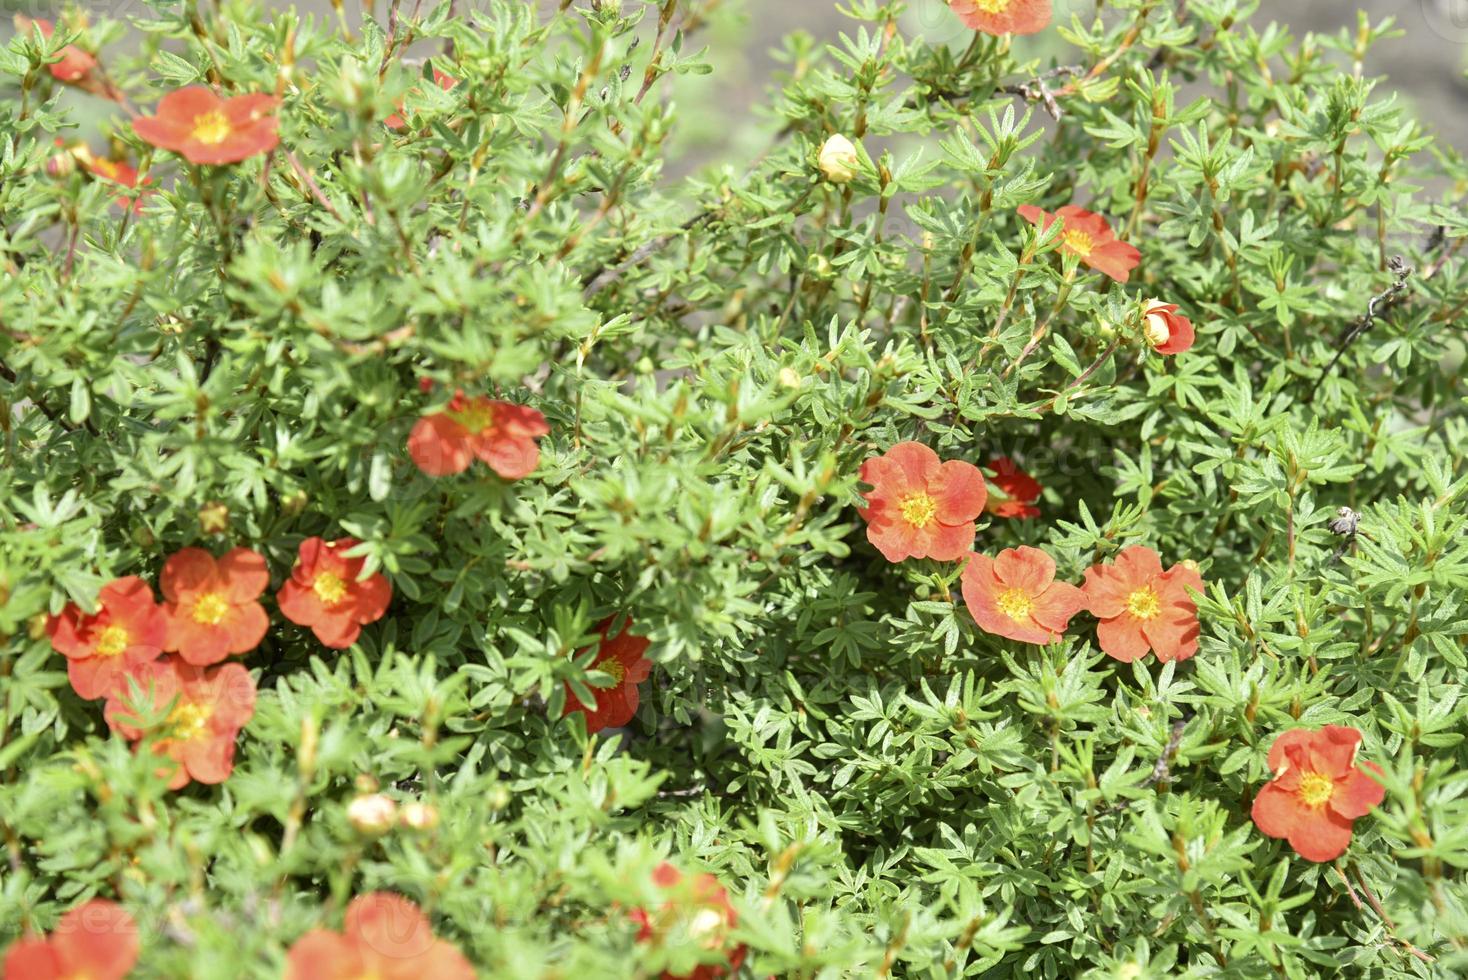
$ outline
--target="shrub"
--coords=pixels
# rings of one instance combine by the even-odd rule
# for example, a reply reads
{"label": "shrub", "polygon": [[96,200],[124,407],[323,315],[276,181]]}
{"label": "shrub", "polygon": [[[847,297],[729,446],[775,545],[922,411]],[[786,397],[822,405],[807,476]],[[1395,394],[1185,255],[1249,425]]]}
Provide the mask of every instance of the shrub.
{"label": "shrub", "polygon": [[465,957],[485,976],[878,976],[1449,975],[1468,967],[1463,591],[1468,584],[1461,386],[1466,166],[1366,75],[1388,23],[1296,39],[1240,0],[1119,0],[1051,21],[1029,0],[996,28],[990,3],[852,0],[839,41],[786,40],[757,155],[689,166],[678,120],[730,110],[690,77],[719,69],[720,51],[699,51],[719,0],[490,2],[466,13],[448,3],[329,23],[245,3],[154,5],[131,57],[116,23],[21,24],[0,65],[13,96],[0,105],[0,390],[4,430],[0,746],[0,933],[16,964],[139,953],[137,976],[313,976],[358,957],[417,976],[458,976]]}

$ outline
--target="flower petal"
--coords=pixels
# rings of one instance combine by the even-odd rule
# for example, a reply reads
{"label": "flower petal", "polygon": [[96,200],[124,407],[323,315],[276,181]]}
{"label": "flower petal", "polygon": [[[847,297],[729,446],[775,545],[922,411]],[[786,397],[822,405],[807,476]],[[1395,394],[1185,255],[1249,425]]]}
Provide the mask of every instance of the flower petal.
{"label": "flower petal", "polygon": [[1054,578],[1056,567],[1052,558],[1042,550],[1027,546],[1002,550],[995,560],[994,568],[996,577],[1007,587],[1021,590],[1031,597],[1037,596],[1047,588]]}
{"label": "flower petal", "polygon": [[1345,852],[1351,841],[1352,831],[1351,822],[1335,815],[1326,807],[1306,813],[1298,819],[1288,838],[1291,846],[1301,857],[1314,862],[1327,862],[1335,859]]}
{"label": "flower petal", "polygon": [[203,549],[190,547],[182,549],[168,558],[163,567],[160,577],[160,588],[165,598],[171,602],[177,602],[181,597],[197,592],[214,590],[219,587],[215,560],[209,552]]}
{"label": "flower petal", "polygon": [[944,525],[957,525],[973,522],[983,511],[988,495],[986,486],[981,471],[971,464],[958,460],[950,460],[940,464],[936,475],[927,481],[927,492],[935,499],[937,520]]}
{"label": "flower petal", "polygon": [[256,599],[269,585],[269,571],[265,559],[257,553],[247,548],[234,548],[217,560],[217,569],[223,579],[224,595],[234,604]]}
{"label": "flower petal", "polygon": [[422,472],[434,478],[460,473],[467,469],[473,457],[470,447],[468,430],[443,412],[420,418],[409,435],[407,446],[410,457]]}
{"label": "flower petal", "polygon": [[1146,655],[1150,648],[1138,621],[1130,615],[1124,615],[1111,619],[1101,620],[1097,627],[1098,642],[1102,650],[1109,656],[1121,662],[1132,662]]}
{"label": "flower petal", "polygon": [[[1384,801],[1385,787],[1365,768],[1354,768],[1343,780],[1338,781],[1335,792],[1330,802],[1330,808],[1342,818],[1351,819],[1362,817]],[[1362,764],[1379,773],[1380,769],[1369,763]]]}
{"label": "flower petal", "polygon": [[1273,781],[1263,786],[1256,795],[1251,810],[1251,817],[1257,828],[1268,837],[1283,839],[1291,834],[1305,809],[1296,795],[1281,788]]}

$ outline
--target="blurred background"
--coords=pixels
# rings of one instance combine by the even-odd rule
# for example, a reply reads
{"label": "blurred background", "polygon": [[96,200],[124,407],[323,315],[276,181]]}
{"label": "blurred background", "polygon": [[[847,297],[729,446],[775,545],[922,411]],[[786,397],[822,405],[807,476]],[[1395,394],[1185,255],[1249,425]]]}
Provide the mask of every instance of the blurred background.
{"label": "blurred background", "polygon": [[[682,109],[670,154],[677,169],[718,161],[737,167],[768,144],[769,121],[758,116],[766,93],[783,67],[773,53],[785,35],[799,30],[821,41],[835,40],[840,32],[854,32],[855,23],[840,12],[837,0],[722,0],[687,49],[709,46],[713,74],[681,76],[670,89]],[[1366,11],[1375,23],[1392,16],[1401,36],[1377,46],[1364,68],[1368,75],[1385,77],[1382,94],[1395,93],[1448,145],[1468,153],[1468,0],[1261,0],[1252,24],[1261,33],[1272,20],[1298,36],[1306,32],[1355,35],[1358,9]],[[942,0],[911,0],[901,26],[907,34],[962,47],[971,36]],[[1017,50],[1062,65],[1079,60],[1054,29],[1015,41]],[[125,21],[146,14],[148,4],[166,8],[166,0],[80,0],[77,6],[95,18],[110,17]],[[0,39],[12,34],[11,12],[58,20],[66,4],[52,0],[0,0]],[[1068,23],[1072,15],[1093,16],[1099,0],[1054,0],[1056,23]],[[106,118],[109,107],[83,95],[73,95],[82,125]],[[353,28],[365,6],[383,16],[388,0],[342,0]],[[317,14],[324,27],[334,20],[329,0],[303,0],[294,6]],[[647,29],[655,23],[658,0],[622,0],[625,9],[637,3],[648,3]],[[126,50],[130,42],[125,37],[102,52],[104,60]],[[559,0],[521,0],[552,10]],[[471,9],[485,0],[459,0],[458,10]],[[261,0],[266,8],[286,8],[286,0]],[[589,6],[593,0],[573,0],[577,6]]]}

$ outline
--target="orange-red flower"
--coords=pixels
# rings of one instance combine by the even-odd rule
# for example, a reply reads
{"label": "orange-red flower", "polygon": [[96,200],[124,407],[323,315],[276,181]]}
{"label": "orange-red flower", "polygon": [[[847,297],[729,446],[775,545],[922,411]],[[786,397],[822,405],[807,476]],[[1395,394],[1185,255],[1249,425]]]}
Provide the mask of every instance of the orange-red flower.
{"label": "orange-red flower", "polygon": [[1112,565],[1098,564],[1087,570],[1083,587],[1087,609],[1099,619],[1098,640],[1103,652],[1122,662],[1136,661],[1151,649],[1162,662],[1187,659],[1196,654],[1199,632],[1196,603],[1187,590],[1203,591],[1203,580],[1193,563],[1179,563],[1164,572],[1158,554],[1145,546],[1132,546],[1122,551]]}
{"label": "orange-red flower", "polygon": [[1022,642],[1043,645],[1056,641],[1066,631],[1070,619],[1085,606],[1081,590],[1067,583],[1055,581],[1056,564],[1044,551],[1027,546],[1001,551],[995,559],[979,554],[972,554],[961,575],[961,588],[965,603],[979,627],[989,633]]}
{"label": "orange-red flower", "polygon": [[714,876],[706,873],[686,877],[672,864],[663,861],[653,872],[652,880],[657,889],[666,899],[662,905],[650,911],[642,908],[633,909],[629,916],[639,927],[637,941],[670,945],[670,940],[694,946],[701,950],[700,959],[718,958],[718,962],[703,962],[687,973],[662,972],[662,980],[715,980],[738,971],[746,956],[746,946],[732,944],[730,934],[737,924],[737,915],[724,888]]}
{"label": "orange-red flower", "polygon": [[289,949],[284,980],[359,980],[368,976],[378,980],[476,980],[472,965],[453,944],[434,936],[431,923],[414,902],[391,892],[372,892],[354,898],[346,909],[343,933],[317,928],[301,936]]}
{"label": "orange-red flower", "polygon": [[126,910],[114,902],[103,899],[92,899],[66,912],[49,935],[24,937],[12,944],[5,956],[2,980],[122,980],[137,962],[140,947],[137,924]]}
{"label": "orange-red flower", "polygon": [[[443,91],[448,91],[458,84],[458,80],[441,71],[436,65],[432,65],[431,70],[435,81]],[[385,125],[395,130],[403,130],[407,125],[402,115],[403,107],[401,100],[397,105],[397,111],[384,120]]]}
{"label": "orange-red flower", "polygon": [[247,549],[236,547],[217,560],[201,548],[184,548],[165,561],[160,580],[168,623],[167,650],[177,651],[184,660],[193,665],[212,665],[231,655],[249,652],[261,642],[268,628],[268,617],[258,598],[270,581],[264,557]]}
{"label": "orange-red flower", "polygon": [[246,94],[223,99],[205,86],[191,86],[168,93],[160,101],[155,115],[133,119],[133,128],[139,137],[154,146],[175,152],[195,164],[231,164],[274,149],[279,142],[276,110],[281,100],[266,94]]}
{"label": "orange-red flower", "polygon": [[[196,667],[171,656],[145,665],[132,676],[141,695],[137,702],[126,688],[109,697],[103,712],[110,727],[132,742],[153,734],[152,752],[172,760],[174,764],[159,769],[159,775],[170,777],[169,789],[180,789],[192,780],[206,784],[221,783],[231,774],[237,734],[253,715],[257,687],[242,664],[230,663],[208,669]],[[160,726],[145,731],[129,722],[142,720],[138,713],[156,714],[172,704],[172,708]]]}
{"label": "orange-red flower", "polygon": [[[125,160],[115,160],[93,156],[87,144],[80,142],[68,146],[58,137],[54,143],[63,150],[47,161],[47,173],[54,177],[63,177],[73,172],[79,166],[92,176],[131,189],[139,188],[139,172]],[[134,200],[132,195],[123,193],[117,195],[116,202],[124,207],[131,206],[140,211],[143,202],[140,194]],[[152,181],[145,177],[140,181],[144,187]]]}
{"label": "orange-red flower", "polygon": [[911,557],[953,561],[965,554],[972,545],[976,530],[975,519],[984,511],[988,491],[979,468],[957,459],[942,462],[933,450],[917,442],[905,442],[892,446],[884,455],[867,459],[861,466],[860,479],[874,488],[864,494],[867,507],[858,511],[868,524],[867,535],[872,544],[892,563]]}
{"label": "orange-red flower", "polygon": [[408,438],[408,453],[421,471],[435,477],[462,473],[476,456],[485,462],[503,479],[514,480],[529,475],[538,464],[539,450],[536,440],[550,432],[543,414],[531,407],[477,396],[467,396],[459,390],[443,411],[422,417],[415,425]]}
{"label": "orange-red flower", "polygon": [[1371,763],[1355,764],[1362,734],[1354,728],[1329,725],[1317,732],[1301,728],[1291,729],[1278,736],[1269,751],[1268,764],[1275,777],[1258,792],[1252,807],[1252,819],[1263,835],[1285,839],[1302,858],[1317,862],[1331,861],[1343,854],[1351,841],[1353,820],[1363,816],[1384,800],[1385,789],[1370,773],[1381,774],[1380,768]]}
{"label": "orange-red flower", "polygon": [[948,0],[950,7],[967,27],[990,35],[1019,34],[1034,34],[1044,29],[1051,21],[1051,0]]}
{"label": "orange-red flower", "polygon": [[[89,76],[98,64],[95,56],[72,44],[67,44],[59,51],[60,59],[47,65],[49,73],[58,80],[68,84],[78,84],[90,80]],[[17,29],[23,32],[27,31],[33,26],[40,31],[42,37],[49,39],[54,35],[54,25],[50,20],[38,18],[32,19],[17,14],[15,21]]]}
{"label": "orange-red flower", "polygon": [[301,542],[298,560],[289,578],[276,595],[282,613],[293,623],[311,628],[320,642],[329,648],[344,649],[356,642],[362,625],[376,621],[383,616],[391,599],[391,585],[383,574],[377,573],[359,581],[365,560],[360,557],[346,557],[343,553],[359,544],[354,538],[344,538],[328,543],[318,536]]}
{"label": "orange-red flower", "polygon": [[1145,311],[1145,338],[1148,344],[1160,354],[1167,355],[1182,353],[1194,346],[1195,332],[1189,319],[1179,314],[1177,305],[1164,303],[1157,299],[1148,299]]}
{"label": "orange-red flower", "polygon": [[615,637],[607,636],[615,617],[608,617],[595,627],[602,637],[591,668],[609,674],[616,682],[610,687],[594,687],[595,704],[588,709],[566,684],[567,701],[562,717],[578,711],[584,712],[587,731],[592,734],[603,729],[625,726],[633,719],[640,702],[638,685],[649,677],[653,664],[643,656],[651,644],[649,639],[631,634],[632,623],[629,618]]}
{"label": "orange-red flower", "polygon": [[1105,218],[1073,205],[1063,206],[1055,215],[1031,205],[1025,205],[1017,209],[1021,216],[1047,231],[1058,217],[1062,222],[1061,250],[1076,256],[1088,266],[1121,283],[1127,282],[1131,271],[1140,263],[1141,252],[1131,245],[1116,239]]}
{"label": "orange-red flower", "polygon": [[1002,495],[990,494],[986,503],[985,511],[1003,518],[1027,518],[1039,516],[1040,510],[1034,505],[1042,493],[1042,487],[1035,479],[1007,457],[995,457],[988,466],[995,474],[986,482],[998,487]]}
{"label": "orange-red flower", "polygon": [[108,582],[99,592],[97,612],[85,615],[75,604],[68,604],[59,615],[50,617],[46,629],[53,647],[67,658],[68,677],[77,695],[89,699],[109,696],[119,684],[125,688],[124,676],[161,655],[166,639],[166,619],[147,583],[134,575]]}

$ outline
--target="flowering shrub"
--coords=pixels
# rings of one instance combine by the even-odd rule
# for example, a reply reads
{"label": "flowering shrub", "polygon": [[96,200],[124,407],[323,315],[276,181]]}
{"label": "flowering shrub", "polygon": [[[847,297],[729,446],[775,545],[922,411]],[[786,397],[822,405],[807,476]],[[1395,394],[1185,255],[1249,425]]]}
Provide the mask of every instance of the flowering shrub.
{"label": "flowering shrub", "polygon": [[754,152],[690,164],[689,118],[723,118],[720,32],[738,6],[713,0],[493,0],[346,11],[329,24],[247,3],[152,5],[131,53],[112,22],[22,20],[0,55],[0,484],[0,947],[5,977],[635,977],[1456,975],[1468,968],[1468,699],[1464,698],[1468,532],[1461,401],[1468,166],[1369,77],[1389,24],[1295,38],[1242,1],[852,0],[838,40],[788,39]]}

